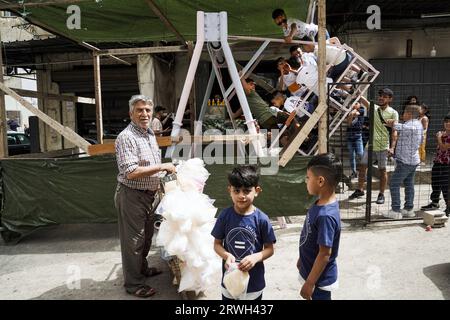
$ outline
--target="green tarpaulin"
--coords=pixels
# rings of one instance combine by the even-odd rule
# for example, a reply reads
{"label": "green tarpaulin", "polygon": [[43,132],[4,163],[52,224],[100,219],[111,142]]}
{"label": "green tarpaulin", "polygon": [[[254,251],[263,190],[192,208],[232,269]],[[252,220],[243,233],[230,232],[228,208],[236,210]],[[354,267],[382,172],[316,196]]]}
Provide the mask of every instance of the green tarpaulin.
{"label": "green tarpaulin", "polygon": [[[70,4],[25,8],[29,15],[25,18],[33,23],[53,30],[62,35],[79,41],[96,42],[120,42],[169,41],[178,40],[173,32],[169,30],[153,12],[145,0],[108,0],[96,1],[88,0],[84,2],[78,2],[74,3],[80,8],[80,29],[69,29],[67,22],[73,12],[67,9]],[[239,35],[273,37],[282,37],[281,30],[273,22],[271,15],[272,11],[277,8],[283,8],[288,15],[302,20],[306,20],[309,4],[309,0],[186,0],[154,0],[154,2],[177,30],[187,40],[196,40],[196,11],[215,12],[224,11],[228,12],[228,26],[230,35]]]}
{"label": "green tarpaulin", "polygon": [[[58,224],[85,223],[112,223],[117,221],[113,200],[116,184],[117,167],[114,156],[102,156],[77,159],[12,159],[0,161],[1,169],[2,203],[1,217],[2,235],[6,242],[16,240],[38,228]],[[262,195],[257,199],[255,204],[270,216],[284,216],[305,214],[307,207],[312,203],[312,198],[307,194],[305,182],[306,165],[310,158],[305,157],[298,157],[291,160],[286,168],[280,168],[278,174],[261,176]],[[220,209],[231,205],[231,201],[227,192],[227,175],[234,165],[215,164],[206,167],[211,174],[207,182],[204,193],[216,200],[215,205]]]}

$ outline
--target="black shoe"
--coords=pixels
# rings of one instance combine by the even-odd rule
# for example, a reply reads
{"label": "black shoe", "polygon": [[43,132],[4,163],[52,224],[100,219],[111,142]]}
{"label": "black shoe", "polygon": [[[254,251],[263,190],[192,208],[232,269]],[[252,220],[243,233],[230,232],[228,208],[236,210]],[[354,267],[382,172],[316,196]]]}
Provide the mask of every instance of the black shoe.
{"label": "black shoe", "polygon": [[364,196],[365,194],[364,192],[358,189],[356,190],[349,196],[349,200],[350,200]]}
{"label": "black shoe", "polygon": [[385,200],[384,194],[380,193],[379,194],[376,201],[377,204],[384,204]]}
{"label": "black shoe", "polygon": [[439,204],[438,204],[431,202],[431,203],[425,206],[423,206],[422,205],[421,210],[435,210],[439,209]]}
{"label": "black shoe", "polygon": [[352,172],[350,176],[348,177],[351,179],[356,179],[358,176],[356,172]]}

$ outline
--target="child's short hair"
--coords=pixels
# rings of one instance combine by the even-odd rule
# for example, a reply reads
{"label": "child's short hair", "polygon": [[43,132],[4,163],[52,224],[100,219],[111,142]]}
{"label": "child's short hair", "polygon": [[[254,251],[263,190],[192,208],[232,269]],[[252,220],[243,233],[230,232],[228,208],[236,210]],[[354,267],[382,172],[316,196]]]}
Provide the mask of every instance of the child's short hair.
{"label": "child's short hair", "polygon": [[409,104],[407,105],[406,106],[404,112],[408,112],[411,113],[414,118],[415,118],[419,115],[420,111],[420,106],[415,104]]}
{"label": "child's short hair", "polygon": [[280,16],[285,15],[285,13],[283,9],[277,8],[279,9],[275,9],[272,13],[272,18],[275,19]]}
{"label": "child's short hair", "polygon": [[289,51],[291,54],[299,49],[301,47],[298,45],[293,45],[295,46],[291,46],[289,50]]}
{"label": "child's short hair", "polygon": [[450,121],[450,112],[444,117],[443,122],[445,122]]}
{"label": "child's short hair", "polygon": [[259,175],[257,171],[257,167],[253,165],[240,165],[242,166],[235,167],[232,171],[228,176],[228,181],[230,185],[236,188],[250,188],[259,186]]}
{"label": "child's short hair", "polygon": [[338,158],[332,153],[324,153],[313,157],[309,162],[306,168],[310,170],[317,176],[323,176],[330,187],[335,188],[340,180],[342,165]]}

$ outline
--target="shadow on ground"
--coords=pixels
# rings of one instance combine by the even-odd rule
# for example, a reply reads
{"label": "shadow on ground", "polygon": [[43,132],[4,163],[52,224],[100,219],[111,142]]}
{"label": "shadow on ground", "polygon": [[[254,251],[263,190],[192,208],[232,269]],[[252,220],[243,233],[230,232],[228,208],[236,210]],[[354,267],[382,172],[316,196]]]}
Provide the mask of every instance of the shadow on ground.
{"label": "shadow on ground", "polygon": [[127,293],[123,286],[123,274],[121,265],[117,264],[112,267],[111,271],[105,280],[101,281],[97,281],[92,279],[77,279],[75,275],[71,278],[68,278],[67,283],[49,290],[31,300],[146,300],[180,300],[181,296],[177,291],[177,287],[172,284],[173,277],[168,265],[163,261],[157,255],[149,256],[149,264],[163,270],[163,273],[155,277],[147,278],[146,284],[151,286],[156,289],[157,293],[153,296],[145,299],[136,297]]}
{"label": "shadow on ground", "polygon": [[424,275],[428,277],[434,284],[442,293],[444,299],[449,301],[450,297],[450,263],[441,264],[429,266],[423,269]]}
{"label": "shadow on ground", "polygon": [[[0,245],[0,254],[5,255],[30,254],[45,254],[68,253],[76,253],[91,252],[95,249],[95,252],[103,252],[119,250],[119,242],[118,227],[116,223],[111,224],[74,224],[60,225],[42,228],[37,230],[25,237],[17,244],[9,245]],[[95,248],[93,248],[93,243],[95,243]]]}

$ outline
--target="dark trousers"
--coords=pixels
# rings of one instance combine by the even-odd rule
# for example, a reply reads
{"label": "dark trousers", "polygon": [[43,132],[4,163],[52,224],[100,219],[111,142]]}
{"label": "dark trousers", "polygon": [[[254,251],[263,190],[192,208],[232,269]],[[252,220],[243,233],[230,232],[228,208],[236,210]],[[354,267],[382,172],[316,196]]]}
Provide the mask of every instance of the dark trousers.
{"label": "dark trousers", "polygon": [[320,289],[316,287],[313,292],[311,299],[314,300],[331,300],[331,291],[327,291]]}
{"label": "dark trousers", "polygon": [[430,198],[433,203],[439,203],[440,195],[442,191],[442,193],[447,206],[449,206],[449,196],[448,198],[449,193],[450,165],[446,164],[434,163],[432,169],[432,178],[431,176],[432,184],[432,192]]}
{"label": "dark trousers", "polygon": [[[225,301],[238,301],[236,300],[225,297],[222,293],[222,300]],[[263,300],[262,299],[263,294],[262,294],[253,300],[255,300],[255,301],[259,300]]]}
{"label": "dark trousers", "polygon": [[125,186],[119,183],[117,187],[114,199],[116,208],[118,212],[119,235],[120,239],[122,260],[122,264],[124,279],[124,286],[128,293],[132,293],[145,284],[145,272],[148,267],[147,256],[150,250],[154,227],[155,215],[152,210],[152,206],[154,198],[154,194],[132,189]]}

